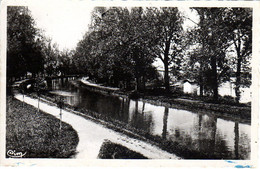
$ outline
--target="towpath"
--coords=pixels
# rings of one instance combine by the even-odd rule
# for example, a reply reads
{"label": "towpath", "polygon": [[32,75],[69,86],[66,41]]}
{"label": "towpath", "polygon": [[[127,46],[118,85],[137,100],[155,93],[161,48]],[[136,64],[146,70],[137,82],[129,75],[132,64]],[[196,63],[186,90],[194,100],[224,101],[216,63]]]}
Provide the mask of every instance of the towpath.
{"label": "towpath", "polygon": [[[92,121],[84,118],[69,111],[63,110],[62,113],[62,121],[71,125],[75,130],[78,134],[79,138],[79,142],[77,148],[77,155],[74,157],[77,159],[95,159],[98,157],[99,151],[102,145],[105,140],[109,140],[114,143],[120,144],[126,147],[131,150],[135,151],[143,155],[148,158],[153,159],[181,159],[173,154],[167,152],[154,145],[152,145],[146,142],[131,138],[121,133],[116,132]],[[60,109],[56,106],[52,106],[44,102],[40,101],[40,110],[47,113],[59,118]],[[24,97],[24,102],[33,106],[36,107],[38,106],[38,100],[27,96]],[[20,94],[16,94],[15,98],[23,102],[23,96]]]}

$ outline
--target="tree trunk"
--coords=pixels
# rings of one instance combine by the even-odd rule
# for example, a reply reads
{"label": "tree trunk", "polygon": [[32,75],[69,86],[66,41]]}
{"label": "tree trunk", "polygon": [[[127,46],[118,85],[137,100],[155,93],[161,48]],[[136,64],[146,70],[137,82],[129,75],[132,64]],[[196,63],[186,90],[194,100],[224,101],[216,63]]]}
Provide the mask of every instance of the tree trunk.
{"label": "tree trunk", "polygon": [[203,96],[204,87],[203,82],[202,72],[202,68],[200,68],[199,82],[200,88],[200,96]]}
{"label": "tree trunk", "polygon": [[143,85],[142,83],[143,86],[142,87],[144,92],[146,89],[146,84],[145,86],[146,81],[146,77],[144,76],[143,76],[142,81]]}
{"label": "tree trunk", "polygon": [[[203,96],[204,88],[203,73],[204,69],[203,68],[204,64],[203,66],[203,62],[202,58],[206,57],[204,56],[200,59],[200,67],[199,78],[200,92],[200,96]],[[205,25],[204,16],[204,12],[205,11],[201,10],[196,11],[199,13],[200,20],[199,25],[203,33],[206,30]],[[204,55],[206,52],[205,49],[205,40],[207,39],[203,38],[202,39],[202,51]],[[203,34],[204,36],[206,35],[204,34]]]}
{"label": "tree trunk", "polygon": [[235,90],[236,98],[236,102],[239,103],[241,95],[240,89],[241,77],[241,58],[239,58],[237,64],[236,80],[236,81],[235,85],[236,83]]}
{"label": "tree trunk", "polygon": [[165,68],[164,77],[164,82],[166,93],[170,92],[169,91],[169,65],[168,60],[169,62],[169,56],[170,42],[167,42],[166,45],[164,56],[164,62],[163,60],[164,64],[164,70]]}
{"label": "tree trunk", "polygon": [[212,79],[213,97],[214,101],[217,101],[218,99],[218,83],[217,72],[216,57],[214,54],[211,58],[212,75],[213,76]]}
{"label": "tree trunk", "polygon": [[236,45],[237,57],[237,68],[236,75],[235,90],[236,98],[236,102],[239,103],[241,95],[240,89],[241,77],[241,64],[242,60],[240,52],[241,44],[240,39],[237,46]]}
{"label": "tree trunk", "polygon": [[166,92],[169,92],[169,75],[168,68],[168,64],[164,64],[165,71],[164,74],[164,83]]}

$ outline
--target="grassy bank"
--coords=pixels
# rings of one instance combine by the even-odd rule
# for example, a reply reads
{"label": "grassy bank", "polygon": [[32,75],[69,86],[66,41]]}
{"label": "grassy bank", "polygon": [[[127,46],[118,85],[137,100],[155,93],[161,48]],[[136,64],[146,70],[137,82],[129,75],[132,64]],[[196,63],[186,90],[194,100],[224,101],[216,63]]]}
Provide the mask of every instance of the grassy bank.
{"label": "grassy bank", "polygon": [[76,152],[76,147],[79,141],[78,136],[75,130],[69,125],[65,123],[62,123],[62,130],[59,129],[59,120],[52,116],[42,112],[37,112],[37,109],[29,105],[25,104],[15,99],[11,96],[7,96],[7,101],[6,124],[6,151],[11,150],[17,152],[21,152],[24,154],[23,158],[68,158],[73,156]]}
{"label": "grassy bank", "polygon": [[131,150],[121,145],[113,143],[112,142],[107,140],[102,145],[99,153],[98,158],[103,159],[148,159],[145,157],[141,154]]}

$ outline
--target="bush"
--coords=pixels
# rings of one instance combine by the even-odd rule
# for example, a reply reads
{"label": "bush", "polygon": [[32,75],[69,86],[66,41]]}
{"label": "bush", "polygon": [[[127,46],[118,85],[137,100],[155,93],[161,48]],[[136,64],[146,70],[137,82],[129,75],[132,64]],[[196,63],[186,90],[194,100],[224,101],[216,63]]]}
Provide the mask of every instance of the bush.
{"label": "bush", "polygon": [[148,159],[142,155],[119,144],[116,144],[108,140],[107,140],[102,144],[98,157],[101,159]]}

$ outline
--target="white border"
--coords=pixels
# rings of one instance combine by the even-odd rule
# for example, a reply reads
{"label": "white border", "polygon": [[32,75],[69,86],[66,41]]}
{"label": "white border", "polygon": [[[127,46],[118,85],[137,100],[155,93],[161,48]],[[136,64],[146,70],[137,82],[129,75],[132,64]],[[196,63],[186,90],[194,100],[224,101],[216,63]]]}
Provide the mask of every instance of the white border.
{"label": "white border", "polygon": [[[91,167],[136,167],[140,168],[145,167],[150,167],[154,168],[159,167],[190,167],[208,167],[213,168],[227,167],[233,168],[237,165],[249,165],[256,169],[258,162],[258,136],[259,132],[258,127],[260,105],[259,102],[260,91],[259,89],[260,85],[259,81],[260,81],[259,75],[260,69],[259,59],[260,53],[260,28],[260,2],[256,1],[165,1],[167,2],[161,1],[89,1],[67,0],[66,2],[63,0],[47,0],[43,1],[35,0],[6,0],[1,2],[0,35],[0,51],[1,55],[0,60],[1,65],[0,68],[0,97],[1,101],[0,108],[0,136],[0,165],[6,166],[22,166],[26,167],[33,166],[46,166],[69,167]],[[68,159],[5,159],[5,148],[5,123],[6,101],[5,97],[6,93],[6,76],[5,78],[6,70],[6,6],[26,6],[33,2],[37,1],[40,3],[50,3],[54,6],[61,7],[63,3],[69,2],[78,3],[87,3],[91,6],[170,6],[179,7],[183,6],[188,7],[249,7],[253,8],[253,41],[252,74],[253,100],[252,104],[251,139],[251,160],[231,160],[236,163],[229,163],[224,160],[98,160],[90,160],[86,159],[82,160]]]}

